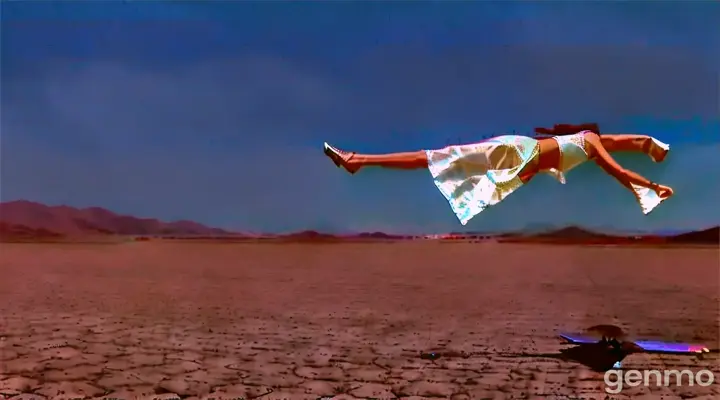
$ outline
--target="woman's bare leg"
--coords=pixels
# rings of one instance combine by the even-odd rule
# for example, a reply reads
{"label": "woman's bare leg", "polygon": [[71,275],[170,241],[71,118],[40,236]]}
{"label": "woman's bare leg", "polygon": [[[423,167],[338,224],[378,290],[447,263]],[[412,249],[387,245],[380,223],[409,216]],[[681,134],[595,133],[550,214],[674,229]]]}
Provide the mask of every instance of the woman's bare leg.
{"label": "woman's bare leg", "polygon": [[374,155],[364,154],[357,154],[350,160],[351,164],[353,161],[359,166],[377,166],[386,168],[407,169],[413,169],[428,168],[428,160],[425,151],[416,151],[414,152],[405,152]]}
{"label": "woman's bare leg", "polygon": [[[325,150],[325,154],[329,156],[338,167],[342,167],[352,174],[356,173],[361,168],[367,166],[377,166],[386,168],[401,169],[423,169],[428,168],[428,161],[426,151],[421,151],[380,154],[376,155],[352,153],[338,149],[326,144]],[[538,167],[537,164],[530,163],[519,174],[520,178],[523,183],[527,183],[536,175]]]}
{"label": "woman's bare leg", "polygon": [[601,134],[600,139],[602,144],[605,149],[610,152],[620,152],[624,151],[631,152],[641,152],[646,154],[652,158],[655,162],[662,162],[666,157],[668,150],[662,147],[655,142],[652,137],[646,135],[628,134]]}
{"label": "woman's bare leg", "polygon": [[332,159],[337,166],[341,166],[351,173],[357,172],[360,168],[368,166],[375,166],[387,168],[402,169],[415,169],[428,168],[428,160],[425,151],[406,152],[371,155],[372,154],[360,154],[341,150],[327,144],[325,144],[325,154]]}
{"label": "woman's bare leg", "polygon": [[607,173],[615,178],[624,186],[634,192],[633,185],[637,185],[643,187],[651,189],[657,192],[660,197],[665,198],[671,196],[673,193],[672,189],[663,185],[659,185],[632,171],[625,169],[616,162],[609,153],[609,150],[605,148],[601,138],[596,134],[593,133],[586,135],[586,143],[590,144],[591,153],[591,157],[595,158],[596,163],[602,167]]}

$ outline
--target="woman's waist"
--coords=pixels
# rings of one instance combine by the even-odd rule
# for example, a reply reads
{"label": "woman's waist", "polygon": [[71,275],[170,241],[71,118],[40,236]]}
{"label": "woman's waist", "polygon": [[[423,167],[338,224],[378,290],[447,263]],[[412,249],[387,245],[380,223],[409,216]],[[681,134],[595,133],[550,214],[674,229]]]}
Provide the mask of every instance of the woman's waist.
{"label": "woman's waist", "polygon": [[538,140],[539,144],[539,150],[535,162],[537,166],[538,170],[546,170],[559,168],[561,159],[561,151],[558,142],[552,138],[543,138]]}

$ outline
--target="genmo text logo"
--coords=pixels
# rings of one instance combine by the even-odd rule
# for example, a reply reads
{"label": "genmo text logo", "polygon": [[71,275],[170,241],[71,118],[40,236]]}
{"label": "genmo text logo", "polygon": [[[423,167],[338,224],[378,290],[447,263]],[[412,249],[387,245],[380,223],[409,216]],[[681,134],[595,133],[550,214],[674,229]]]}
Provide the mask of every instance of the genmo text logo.
{"label": "genmo text logo", "polygon": [[662,371],[654,370],[624,370],[614,369],[606,372],[604,376],[605,391],[610,394],[619,394],[624,388],[642,386],[647,387],[654,386],[658,387],[663,386],[682,386],[687,385],[692,386],[696,385],[704,387],[712,385],[715,379],[712,371],[706,370],[700,370],[696,372],[689,370],[666,370]]}

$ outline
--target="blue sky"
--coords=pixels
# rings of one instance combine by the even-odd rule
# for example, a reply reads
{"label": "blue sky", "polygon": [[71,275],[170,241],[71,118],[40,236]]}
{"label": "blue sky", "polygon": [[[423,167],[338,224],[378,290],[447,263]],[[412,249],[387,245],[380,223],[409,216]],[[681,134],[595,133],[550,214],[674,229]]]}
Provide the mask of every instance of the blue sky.
{"label": "blue sky", "polygon": [[619,161],[651,179],[674,187],[677,194],[646,217],[626,190],[591,163],[569,173],[567,186],[542,176],[470,222],[464,230],[499,231],[528,226],[578,224],[596,228],[639,230],[691,229],[720,223],[718,178],[720,146],[719,90],[720,52],[719,2],[102,2],[2,2],[1,60],[2,200],[28,199],[53,204],[105,207],[121,213],[164,219],[190,219],[216,226],[240,230],[278,232],[310,228],[329,231],[368,230],[444,232],[463,229],[425,171],[365,170],[354,176],[343,173],[321,154],[322,141],[362,152],[388,152],[442,147],[449,142],[471,142],[487,135],[530,131],[535,126],[554,123],[596,121],[607,131],[647,133],[673,145],[665,164],[654,164],[642,156],[621,155]]}

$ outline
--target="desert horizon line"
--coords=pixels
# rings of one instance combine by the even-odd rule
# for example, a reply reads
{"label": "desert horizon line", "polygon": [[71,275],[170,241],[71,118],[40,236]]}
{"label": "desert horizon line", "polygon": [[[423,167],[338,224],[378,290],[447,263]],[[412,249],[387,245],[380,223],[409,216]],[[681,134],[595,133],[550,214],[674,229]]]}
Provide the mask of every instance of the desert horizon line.
{"label": "desert horizon line", "polygon": [[[185,234],[189,236],[196,235],[232,236],[237,235],[262,236],[282,236],[306,233],[315,233],[320,235],[343,236],[379,234],[402,237],[435,236],[471,236],[475,235],[494,236],[513,234],[545,234],[570,229],[577,229],[591,233],[609,235],[644,235],[667,236],[693,232],[700,232],[717,228],[720,224],[710,224],[702,228],[681,230],[677,229],[639,230],[618,229],[609,227],[596,227],[573,224],[550,224],[530,223],[520,229],[496,230],[489,230],[430,232],[404,232],[397,230],[388,231],[380,229],[358,230],[332,230],[310,227],[289,231],[248,231],[210,226],[190,219],[164,220],[152,217],[141,217],[130,214],[122,214],[100,206],[77,207],[65,204],[48,204],[37,201],[24,199],[13,200],[0,202],[0,207],[5,207],[17,205],[24,205],[54,209],[63,209],[81,212],[93,212],[108,213],[113,217],[135,219],[141,221],[170,225],[181,224],[191,224],[208,231]],[[109,234],[139,236],[145,235],[152,236],[166,236],[179,235],[175,232],[159,233],[144,232],[126,233],[106,232]],[[0,223],[27,226],[21,222],[12,222],[13,216],[0,213]]]}

